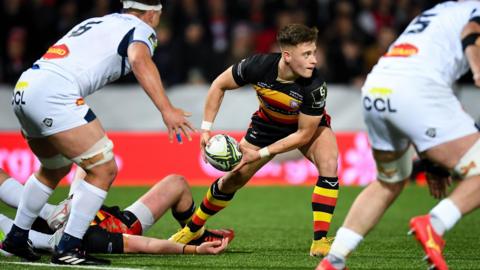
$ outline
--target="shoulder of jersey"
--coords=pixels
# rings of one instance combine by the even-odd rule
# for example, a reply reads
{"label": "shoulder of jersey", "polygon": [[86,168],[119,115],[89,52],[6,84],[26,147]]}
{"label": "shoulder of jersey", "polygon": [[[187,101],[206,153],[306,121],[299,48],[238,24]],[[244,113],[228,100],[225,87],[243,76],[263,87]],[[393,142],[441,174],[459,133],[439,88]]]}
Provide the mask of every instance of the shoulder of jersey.
{"label": "shoulder of jersey", "polygon": [[250,63],[248,64],[252,65],[253,63],[253,67],[259,72],[266,72],[275,67],[273,67],[278,61],[280,57],[280,54],[275,53],[272,53],[268,54],[258,54],[251,56]]}

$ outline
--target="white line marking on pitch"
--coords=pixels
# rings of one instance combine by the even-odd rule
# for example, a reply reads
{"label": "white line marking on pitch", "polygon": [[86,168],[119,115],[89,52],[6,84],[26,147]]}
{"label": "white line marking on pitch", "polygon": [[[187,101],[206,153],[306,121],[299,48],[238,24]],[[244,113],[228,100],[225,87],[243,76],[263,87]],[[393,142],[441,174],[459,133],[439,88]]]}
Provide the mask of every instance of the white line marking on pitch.
{"label": "white line marking on pitch", "polygon": [[112,267],[92,266],[84,266],[80,265],[76,266],[66,265],[60,265],[44,263],[23,262],[5,262],[0,261],[0,264],[12,264],[19,265],[32,266],[53,267],[59,267],[63,268],[64,267],[68,268],[85,269],[97,269],[106,270],[104,269],[113,270],[134,270],[143,269],[141,268],[128,268],[118,267],[112,266]]}

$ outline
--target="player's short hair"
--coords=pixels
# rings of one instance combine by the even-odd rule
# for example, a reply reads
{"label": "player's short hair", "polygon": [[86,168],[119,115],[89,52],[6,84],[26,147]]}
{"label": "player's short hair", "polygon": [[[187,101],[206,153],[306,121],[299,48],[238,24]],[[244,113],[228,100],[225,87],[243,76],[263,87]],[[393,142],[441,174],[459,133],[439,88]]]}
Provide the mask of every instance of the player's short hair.
{"label": "player's short hair", "polygon": [[[147,5],[151,5],[153,6],[161,4],[161,0],[130,0],[132,1]],[[146,11],[137,9],[131,8],[128,9],[123,9],[123,12],[132,12],[143,13]],[[123,0],[120,1],[123,2]]]}
{"label": "player's short hair", "polygon": [[311,42],[316,42],[318,37],[318,29],[315,27],[310,28],[310,27],[300,24],[289,24],[280,30],[277,35],[277,40],[280,46],[295,46],[302,43]]}

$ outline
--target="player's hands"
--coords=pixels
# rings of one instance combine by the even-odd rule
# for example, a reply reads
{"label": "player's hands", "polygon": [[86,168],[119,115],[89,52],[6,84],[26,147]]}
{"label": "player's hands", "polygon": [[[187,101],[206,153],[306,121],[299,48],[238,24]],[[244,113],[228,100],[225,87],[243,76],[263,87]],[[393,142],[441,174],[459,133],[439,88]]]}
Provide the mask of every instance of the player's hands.
{"label": "player's hands", "polygon": [[206,164],[207,162],[207,161],[205,153],[205,149],[208,144],[211,137],[211,132],[206,130],[202,130],[202,132],[200,138],[200,144],[201,154],[203,159]]}
{"label": "player's hands", "polygon": [[199,246],[196,249],[196,250],[198,254],[211,254],[215,255],[220,253],[226,250],[228,244],[228,240],[227,238],[223,238],[220,242],[220,240],[209,242],[204,242]]}
{"label": "player's hands", "polygon": [[260,159],[261,158],[258,150],[254,150],[250,148],[246,147],[241,144],[240,143],[239,148],[240,152],[242,152],[242,158],[240,162],[232,171],[232,173],[234,173],[238,172],[241,168],[247,164],[251,163]]}
{"label": "player's hands", "polygon": [[185,111],[179,108],[173,107],[169,110],[165,110],[162,114],[163,120],[168,130],[170,143],[172,143],[175,135],[178,142],[182,145],[182,141],[181,132],[191,142],[191,133],[196,131],[192,124],[185,118],[191,116],[191,113]]}
{"label": "player's hands", "polygon": [[434,198],[439,199],[446,197],[448,187],[451,185],[452,181],[450,176],[444,176],[427,172],[426,173],[426,178],[429,188],[430,193]]}
{"label": "player's hands", "polygon": [[426,159],[422,160],[423,164],[424,162],[427,183],[428,183],[430,193],[434,198],[439,199],[444,198],[447,194],[447,188],[452,184],[452,179],[450,173],[444,168],[439,165],[432,162]]}

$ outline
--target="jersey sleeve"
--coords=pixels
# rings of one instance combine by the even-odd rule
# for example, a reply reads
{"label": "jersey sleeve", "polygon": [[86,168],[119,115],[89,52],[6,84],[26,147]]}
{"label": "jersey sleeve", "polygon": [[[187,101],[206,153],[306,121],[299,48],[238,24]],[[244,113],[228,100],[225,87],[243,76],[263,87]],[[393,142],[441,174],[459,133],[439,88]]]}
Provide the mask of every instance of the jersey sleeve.
{"label": "jersey sleeve", "polygon": [[141,42],[147,45],[149,49],[152,56],[157,46],[157,40],[156,33],[150,28],[146,26],[142,25],[138,25],[135,29],[132,35],[131,42],[129,43],[136,42]]}
{"label": "jersey sleeve", "polygon": [[251,83],[256,83],[257,79],[261,73],[261,69],[260,68],[262,60],[261,61],[262,55],[253,55],[253,56],[246,58],[242,60],[238,63],[233,65],[232,72],[233,77],[236,83],[241,86]]}
{"label": "jersey sleeve", "polygon": [[326,83],[318,78],[313,80],[312,84],[305,89],[304,99],[300,108],[300,111],[305,114],[314,116],[318,116],[323,115],[326,102],[327,92],[327,87]]}
{"label": "jersey sleeve", "polygon": [[473,8],[473,10],[471,11],[469,20],[474,20],[478,21],[480,18],[480,5],[479,3],[478,7]]}

